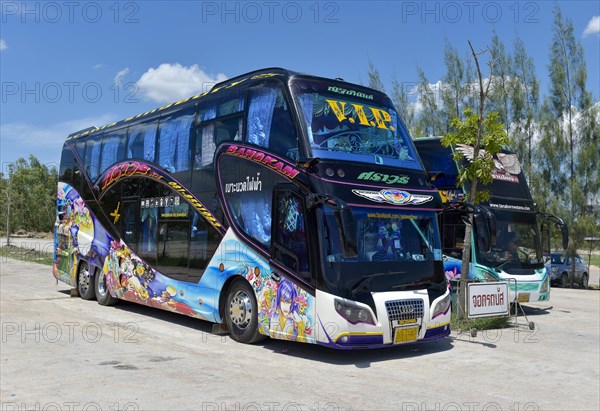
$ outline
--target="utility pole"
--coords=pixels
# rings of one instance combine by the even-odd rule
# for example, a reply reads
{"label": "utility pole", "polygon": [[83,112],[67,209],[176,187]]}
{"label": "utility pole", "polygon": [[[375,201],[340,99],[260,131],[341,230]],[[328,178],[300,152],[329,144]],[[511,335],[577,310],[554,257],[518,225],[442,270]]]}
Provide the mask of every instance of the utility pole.
{"label": "utility pole", "polygon": [[7,186],[6,195],[7,199],[7,203],[6,224],[6,247],[10,246],[10,204],[11,200],[10,195],[11,186],[11,182],[10,167],[8,171]]}

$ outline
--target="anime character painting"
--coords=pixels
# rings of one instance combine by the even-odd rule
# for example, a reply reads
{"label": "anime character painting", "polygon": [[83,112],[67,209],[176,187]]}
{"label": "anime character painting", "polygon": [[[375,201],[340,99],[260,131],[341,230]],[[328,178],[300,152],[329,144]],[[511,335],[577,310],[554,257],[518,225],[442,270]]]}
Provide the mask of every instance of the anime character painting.
{"label": "anime character painting", "polygon": [[[271,337],[276,337],[288,340],[306,342],[313,339],[311,325],[308,315],[308,310],[309,301],[305,291],[299,288],[290,281],[286,279],[282,279],[279,284],[273,283],[277,288],[271,309],[269,314],[270,322],[269,332]],[[261,304],[261,308],[265,305]]]}

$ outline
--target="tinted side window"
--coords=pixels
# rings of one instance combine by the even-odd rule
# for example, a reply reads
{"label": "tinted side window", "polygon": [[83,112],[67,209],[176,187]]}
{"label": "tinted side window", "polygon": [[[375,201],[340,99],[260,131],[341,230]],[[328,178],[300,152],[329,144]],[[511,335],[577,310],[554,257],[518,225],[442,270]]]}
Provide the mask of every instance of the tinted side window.
{"label": "tinted side window", "polygon": [[242,96],[238,95],[227,95],[222,98],[212,102],[200,108],[198,115],[198,125],[195,132],[194,157],[194,169],[197,170],[207,167],[211,167],[213,163],[214,154],[218,145],[227,141],[242,141],[242,133],[243,119],[242,112],[244,105],[244,100]]}
{"label": "tinted side window", "polygon": [[284,96],[281,87],[277,84],[260,86],[251,90],[249,94],[247,140],[250,143],[269,148],[280,155],[293,159],[297,159],[297,142],[295,129],[291,114],[289,105]]}
{"label": "tinted side window", "polygon": [[105,136],[102,139],[100,174],[107,170],[112,165],[125,159],[126,149],[126,129],[122,129]]}
{"label": "tinted side window", "polygon": [[303,273],[308,277],[309,266],[307,245],[308,243],[306,228],[304,207],[302,199],[298,196],[289,192],[277,192],[276,197],[277,215],[274,244],[276,249],[275,254],[275,258],[290,269],[296,272]]}
{"label": "tinted side window", "polygon": [[86,143],[85,150],[85,157],[84,162],[85,166],[85,170],[88,176],[92,182],[95,182],[100,173],[100,150],[101,146],[100,141],[92,138],[89,138]]}
{"label": "tinted side window", "polygon": [[145,123],[132,126],[129,129],[128,136],[129,134],[127,152],[127,158],[144,160],[148,162],[154,162],[155,158],[156,134],[157,133],[158,121],[150,123]]}
{"label": "tinted side window", "polygon": [[188,171],[190,167],[190,135],[192,128],[194,113],[194,109],[187,110],[160,120],[159,131],[159,149],[158,160],[160,166],[172,172]]}
{"label": "tinted side window", "polygon": [[69,147],[65,145],[62,152],[61,159],[59,174],[59,180],[67,183],[72,184],[73,165],[74,161],[73,153]]}

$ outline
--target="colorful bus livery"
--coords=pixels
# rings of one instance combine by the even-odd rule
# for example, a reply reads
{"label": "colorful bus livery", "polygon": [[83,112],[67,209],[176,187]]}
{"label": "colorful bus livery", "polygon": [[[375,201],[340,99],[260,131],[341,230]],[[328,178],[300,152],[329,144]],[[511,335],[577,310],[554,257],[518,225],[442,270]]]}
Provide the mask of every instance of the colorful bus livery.
{"label": "colorful bus livery", "polygon": [[[547,301],[550,297],[550,280],[543,258],[549,255],[549,223],[560,225],[563,236],[563,246],[566,247],[567,237],[566,225],[557,217],[537,212],[517,156],[506,148],[494,157],[493,182],[485,186],[479,185],[478,189],[488,191],[491,197],[488,201],[479,205],[479,210],[483,210],[486,218],[474,224],[471,259],[469,277],[485,281],[509,280],[511,293],[510,301],[528,302]],[[449,205],[460,205],[467,196],[468,183],[462,188],[457,181],[460,163],[453,158],[455,149],[461,152],[463,161],[472,161],[474,148],[460,144],[455,147],[442,147],[440,138],[419,138],[414,140],[420,156],[440,193],[443,202]],[[448,207],[440,215],[445,271],[449,281],[461,276],[462,252],[465,229],[463,213],[452,207]],[[485,246],[477,237],[483,231],[488,231],[490,246]]]}
{"label": "colorful bus livery", "polygon": [[265,337],[320,344],[336,348],[370,348],[442,338],[449,335],[450,296],[444,274],[437,216],[442,204],[437,190],[431,186],[409,136],[388,98],[382,93],[347,83],[292,73],[279,68],[254,72],[214,86],[211,91],[98,129],[91,128],[73,134],[64,142],[57,199],[56,250],[53,271],[56,278],[77,288],[81,297],[107,305],[126,300],[226,325],[233,339],[250,344]]}

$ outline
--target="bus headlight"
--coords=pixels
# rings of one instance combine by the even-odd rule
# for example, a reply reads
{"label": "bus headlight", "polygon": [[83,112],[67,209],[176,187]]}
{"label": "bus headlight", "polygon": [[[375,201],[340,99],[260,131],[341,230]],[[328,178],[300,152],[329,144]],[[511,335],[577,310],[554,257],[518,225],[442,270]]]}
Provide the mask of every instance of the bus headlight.
{"label": "bus headlight", "polygon": [[369,309],[361,306],[355,303],[348,301],[339,299],[335,299],[334,303],[336,312],[346,319],[349,323],[355,324],[360,322],[375,325],[376,323],[372,313]]}
{"label": "bus headlight", "polygon": [[446,312],[448,309],[450,305],[451,301],[451,296],[449,292],[446,296],[445,296],[440,300],[438,302],[434,309],[432,314],[432,318],[434,318],[440,314]]}

